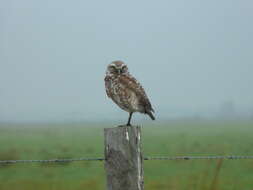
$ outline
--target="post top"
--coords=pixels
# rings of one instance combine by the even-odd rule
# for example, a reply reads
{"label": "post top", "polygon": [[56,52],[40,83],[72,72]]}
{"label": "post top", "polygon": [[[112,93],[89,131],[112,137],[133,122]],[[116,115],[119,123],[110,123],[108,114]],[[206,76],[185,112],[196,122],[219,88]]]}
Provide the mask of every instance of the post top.
{"label": "post top", "polygon": [[119,125],[115,127],[105,128],[103,129],[108,130],[109,130],[112,129],[110,130],[115,129],[137,129],[142,127],[140,126],[131,126],[123,125]]}

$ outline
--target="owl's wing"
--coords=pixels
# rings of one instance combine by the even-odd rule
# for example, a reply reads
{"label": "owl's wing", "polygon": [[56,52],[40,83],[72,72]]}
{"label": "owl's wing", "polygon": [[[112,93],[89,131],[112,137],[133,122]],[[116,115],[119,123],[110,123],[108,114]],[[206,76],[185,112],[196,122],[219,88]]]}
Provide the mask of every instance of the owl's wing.
{"label": "owl's wing", "polygon": [[151,111],[154,112],[154,111],[146,93],[144,89],[141,85],[134,77],[127,75],[121,75],[119,79],[120,83],[124,85],[124,86],[132,91],[136,94],[138,99],[139,99],[140,104],[145,108],[145,110],[147,113]]}
{"label": "owl's wing", "polygon": [[110,98],[112,98],[111,85],[111,77],[110,76],[106,76],[104,79],[105,83],[105,87],[107,96]]}

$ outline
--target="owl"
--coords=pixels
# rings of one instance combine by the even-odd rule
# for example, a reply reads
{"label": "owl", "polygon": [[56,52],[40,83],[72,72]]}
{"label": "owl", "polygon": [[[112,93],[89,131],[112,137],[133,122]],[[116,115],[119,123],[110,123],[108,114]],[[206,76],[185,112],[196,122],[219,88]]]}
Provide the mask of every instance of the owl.
{"label": "owl", "polygon": [[154,111],[145,91],[139,82],[129,73],[127,65],[121,61],[114,61],[108,65],[105,78],[105,87],[107,96],[112,99],[114,103],[115,103],[122,109],[129,113],[128,121],[126,125],[131,127],[131,119],[133,113],[138,112],[149,115],[152,120],[156,120],[152,113]]}

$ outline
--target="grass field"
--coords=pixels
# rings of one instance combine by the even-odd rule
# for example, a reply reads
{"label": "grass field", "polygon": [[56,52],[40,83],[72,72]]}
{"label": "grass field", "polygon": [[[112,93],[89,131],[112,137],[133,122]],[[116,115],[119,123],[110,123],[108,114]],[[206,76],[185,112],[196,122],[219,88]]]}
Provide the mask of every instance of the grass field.
{"label": "grass field", "polygon": [[[236,122],[232,123],[218,122],[200,122],[196,123],[190,122],[175,122],[167,124],[159,124],[156,126],[145,125],[142,130],[144,155],[149,156],[216,155],[253,155],[253,122]],[[102,125],[75,124],[53,125],[6,125],[2,124],[0,127],[0,160],[13,159],[39,159],[62,158],[97,157],[103,157],[103,128],[112,126],[104,124]],[[222,161],[214,160],[194,160],[190,161],[144,161],[145,183],[145,190],[188,190],[253,190],[253,160],[226,160]],[[85,190],[100,190],[105,189],[105,175],[103,166],[103,162],[75,162],[77,163],[59,164],[30,164],[0,165],[0,190]]]}

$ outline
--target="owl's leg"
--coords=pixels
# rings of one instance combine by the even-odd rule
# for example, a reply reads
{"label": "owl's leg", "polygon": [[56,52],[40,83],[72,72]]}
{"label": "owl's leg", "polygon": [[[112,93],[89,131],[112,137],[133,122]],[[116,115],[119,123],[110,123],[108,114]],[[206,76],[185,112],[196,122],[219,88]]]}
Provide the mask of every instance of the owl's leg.
{"label": "owl's leg", "polygon": [[128,121],[127,126],[131,126],[131,122],[130,124],[133,112],[131,112],[129,113],[129,117]]}

